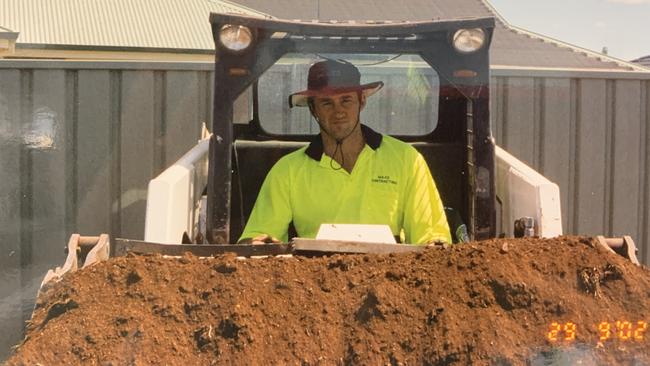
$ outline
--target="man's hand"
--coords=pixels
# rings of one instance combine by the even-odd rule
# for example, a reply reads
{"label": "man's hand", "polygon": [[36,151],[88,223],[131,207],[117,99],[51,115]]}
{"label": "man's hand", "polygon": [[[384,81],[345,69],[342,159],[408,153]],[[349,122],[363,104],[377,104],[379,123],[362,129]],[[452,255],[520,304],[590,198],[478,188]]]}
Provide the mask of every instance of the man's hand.
{"label": "man's hand", "polygon": [[270,236],[266,234],[262,234],[257,236],[253,238],[242,239],[239,243],[240,244],[263,244],[278,243],[282,243],[279,239]]}
{"label": "man's hand", "polygon": [[427,248],[447,248],[451,246],[451,244],[447,243],[448,242],[438,239],[436,239],[426,244]]}

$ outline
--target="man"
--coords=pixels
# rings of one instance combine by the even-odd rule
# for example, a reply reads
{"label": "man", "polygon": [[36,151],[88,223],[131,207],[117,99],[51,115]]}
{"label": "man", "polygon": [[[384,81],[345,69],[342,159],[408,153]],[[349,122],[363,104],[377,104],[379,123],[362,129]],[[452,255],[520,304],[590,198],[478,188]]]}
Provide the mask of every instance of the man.
{"label": "man", "polygon": [[289,99],[290,106],[309,107],[322,132],[307,146],[287,155],[278,161],[267,175],[240,241],[246,243],[287,242],[288,229],[292,221],[299,237],[315,238],[321,223],[356,224],[386,224],[396,237],[403,236],[404,243],[421,244],[451,241],[449,229],[441,200],[425,160],[413,147],[389,136],[382,135],[360,123],[360,113],[366,105],[366,99],[384,86],[382,81],[361,85],[359,70],[346,61],[325,60],[311,65],[308,75],[308,89],[291,95]]}

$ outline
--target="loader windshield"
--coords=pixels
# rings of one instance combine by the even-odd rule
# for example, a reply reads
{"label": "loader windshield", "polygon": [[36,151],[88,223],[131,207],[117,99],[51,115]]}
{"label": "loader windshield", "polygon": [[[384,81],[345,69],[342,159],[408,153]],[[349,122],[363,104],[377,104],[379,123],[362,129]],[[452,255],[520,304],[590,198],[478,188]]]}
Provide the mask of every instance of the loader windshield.
{"label": "loader windshield", "polygon": [[317,134],[319,130],[318,123],[311,117],[308,108],[290,108],[286,100],[290,94],[306,88],[308,70],[311,65],[326,58],[333,59],[343,59],[357,66],[361,74],[361,83],[383,81],[385,86],[369,99],[362,115],[362,122],[374,129],[385,134],[419,136],[431,133],[436,128],[438,120],[438,105],[440,82],[437,72],[433,69],[418,55],[402,54],[287,54],[276,62],[258,81],[259,116],[261,127],[268,133],[278,135],[302,135]]}

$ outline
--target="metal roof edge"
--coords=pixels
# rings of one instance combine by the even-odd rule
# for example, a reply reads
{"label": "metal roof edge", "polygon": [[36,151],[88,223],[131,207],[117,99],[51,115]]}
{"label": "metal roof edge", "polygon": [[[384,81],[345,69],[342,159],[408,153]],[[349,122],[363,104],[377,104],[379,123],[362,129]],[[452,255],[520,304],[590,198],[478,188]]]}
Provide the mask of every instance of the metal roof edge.
{"label": "metal roof edge", "polygon": [[600,53],[584,48],[562,41],[534,32],[513,25],[506,20],[489,2],[489,0],[478,0],[481,2],[491,11],[495,14],[496,18],[509,30],[517,33],[525,35],[551,43],[558,47],[568,48],[577,53],[584,53],[588,57],[593,57],[599,59],[604,62],[612,62],[617,64],[622,67],[627,67],[637,71],[646,71],[645,68],[631,62]]}
{"label": "metal roof edge", "polygon": [[488,10],[489,11],[494,14],[496,20],[508,28],[509,24],[506,20],[488,0],[479,0]]}
{"label": "metal roof edge", "polygon": [[617,64],[622,67],[627,67],[637,71],[645,71],[644,68],[639,67],[639,65],[623,60],[587,49],[543,35],[514,26],[508,25],[510,29],[516,32],[522,33],[531,37],[555,44],[555,46],[568,48],[577,53],[583,53],[587,56],[597,58],[604,62],[612,62]]}
{"label": "metal roof edge", "polygon": [[0,59],[0,69],[59,69],[104,70],[108,69],[121,70],[177,70],[200,71],[214,71],[214,62],[194,61],[184,61],[180,62],[174,61],[126,61],[76,60],[72,61],[60,60],[44,60],[22,59]]}
{"label": "metal roof edge", "polygon": [[0,32],[0,39],[7,39],[11,41],[14,41],[18,39],[19,33],[17,32]]}
{"label": "metal roof edge", "polygon": [[198,48],[167,48],[145,47],[113,46],[101,46],[65,44],[49,44],[27,43],[21,43],[16,45],[16,49],[30,49],[53,50],[78,51],[93,51],[122,52],[126,51],[131,52],[164,53],[181,53],[204,54],[215,54],[215,48],[206,49]]}
{"label": "metal roof edge", "polygon": [[[217,0],[220,2],[225,3],[231,6],[242,9],[255,14],[261,15],[262,17],[271,19],[276,18],[271,15],[267,13],[262,12],[253,8],[243,5],[227,0]],[[212,2],[215,0],[208,0],[206,1]]]}
{"label": "metal roof edge", "polygon": [[441,20],[435,19],[424,21],[404,21],[396,22],[392,21],[350,20],[345,21],[331,20],[327,21],[307,20],[266,19],[244,15],[216,13],[212,12],[210,16],[210,21],[213,25],[217,23],[243,25],[256,28],[262,28],[276,32],[297,33],[302,36],[318,36],[325,35],[329,36],[360,37],[374,36],[377,29],[381,27],[382,31],[391,31],[394,36],[399,36],[414,33],[425,33],[442,31],[462,27],[494,27],[494,17],[466,17]]}
{"label": "metal roof edge", "polygon": [[6,39],[14,41],[19,37],[20,32],[16,32],[8,28],[7,28],[0,26],[0,39]]}
{"label": "metal roof edge", "polygon": [[491,76],[506,77],[535,77],[562,78],[617,79],[650,80],[650,69],[634,71],[628,71],[617,69],[609,69],[551,68],[522,67],[503,65],[490,65]]}
{"label": "metal roof edge", "polygon": [[635,59],[630,62],[636,62],[647,59],[648,60],[650,60],[650,55],[645,55],[647,56],[642,56]]}

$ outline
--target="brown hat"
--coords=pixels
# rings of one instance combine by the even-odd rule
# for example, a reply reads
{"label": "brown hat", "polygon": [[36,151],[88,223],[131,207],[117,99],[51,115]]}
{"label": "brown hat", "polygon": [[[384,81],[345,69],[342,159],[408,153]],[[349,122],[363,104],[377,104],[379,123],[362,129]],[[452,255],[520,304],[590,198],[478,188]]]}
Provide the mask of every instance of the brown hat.
{"label": "brown hat", "polygon": [[309,97],[325,95],[331,95],[360,90],[368,97],[378,91],[385,84],[381,81],[360,85],[360,74],[357,68],[350,63],[342,60],[333,60],[329,59],[314,64],[310,67],[308,75],[308,89],[300,92],[295,93],[289,96],[289,107],[300,106],[302,107],[307,106],[307,102]]}

